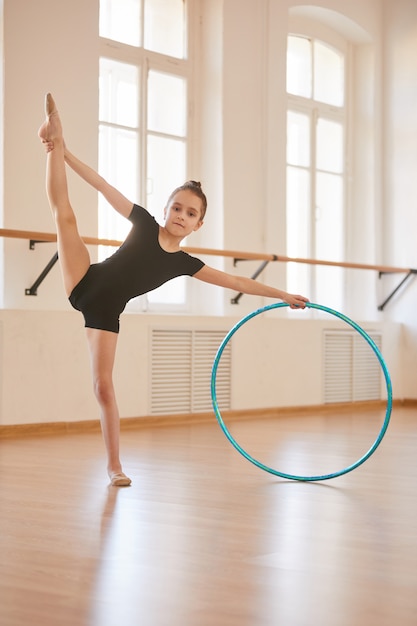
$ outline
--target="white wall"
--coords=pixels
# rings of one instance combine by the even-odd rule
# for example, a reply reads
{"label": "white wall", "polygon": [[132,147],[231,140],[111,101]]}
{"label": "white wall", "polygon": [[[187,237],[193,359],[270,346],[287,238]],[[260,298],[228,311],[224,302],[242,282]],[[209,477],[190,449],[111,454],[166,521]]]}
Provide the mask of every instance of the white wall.
{"label": "white wall", "polygon": [[[44,118],[43,100],[45,92],[50,91],[55,95],[64,120],[68,144],[88,162],[97,163],[98,57],[97,35],[98,31],[98,2],[42,0],[4,0],[4,56],[5,60],[3,96],[4,125],[3,166],[4,190],[2,208],[4,228],[51,232],[54,228],[44,189],[45,159],[36,131]],[[28,241],[6,240],[5,245],[5,270],[1,304],[6,308],[31,309],[65,309],[66,305],[58,272],[54,273],[42,293],[42,298],[29,298],[24,295],[24,288],[30,286],[54,251],[54,247],[48,244],[37,247],[36,255],[28,251]],[[75,206],[81,208],[77,213],[81,232],[85,235],[97,235],[96,195],[92,190],[71,177],[71,198]]]}
{"label": "white wall", "polygon": [[[195,171],[202,173],[210,201],[206,224],[190,245],[285,253],[284,177],[285,141],[285,87],[275,78],[285,69],[285,41],[290,10],[298,12],[296,0],[201,0],[202,28],[195,41],[200,62],[198,91],[200,98],[194,149]],[[98,0],[4,0],[3,165],[2,227],[52,232],[53,228],[44,190],[45,157],[35,133],[43,118],[44,92],[53,91],[64,119],[67,141],[73,150],[93,166],[97,163],[97,49]],[[351,260],[416,266],[416,146],[417,6],[414,0],[350,0],[317,0],[317,5],[330,12],[318,14],[338,25],[338,10],[350,18],[342,24],[356,36],[363,30],[371,42],[362,42],[358,57],[374,66],[373,109],[364,112],[371,117],[376,149],[372,155],[372,191],[366,186],[367,176],[362,174],[352,222],[356,233]],[[0,287],[0,349],[0,424],[90,419],[98,415],[90,389],[89,368],[81,317],[70,309],[63,292],[58,268],[54,268],[34,298],[23,295],[54,252],[54,244],[43,244],[30,251],[26,241],[6,240],[4,244],[5,277]],[[389,278],[350,275],[352,298],[345,313],[374,327],[380,323],[387,330],[387,358],[395,383],[394,394],[400,398],[416,398],[417,323],[413,310],[417,288],[415,281],[380,314],[376,307],[391,284]],[[147,344],[150,328],[160,317],[128,314],[123,322],[116,372],[122,416],[145,415],[148,411]],[[204,305],[199,313],[224,311],[227,317],[165,317],[166,324],[211,325],[230,323],[265,302],[245,296],[238,307],[229,304],[231,294],[199,284],[195,299]],[[70,175],[70,191],[83,235],[96,235],[96,195],[80,181]],[[252,402],[257,406],[269,401],[262,393],[248,398],[244,364],[239,361],[233,393],[236,409]],[[318,387],[309,383],[290,392],[281,400],[286,404],[315,404]],[[283,286],[285,267],[278,263],[269,266],[265,275],[268,282]],[[288,321],[288,346],[300,347],[298,322]],[[314,351],[302,378],[309,381],[320,354]],[[258,264],[239,264],[238,273],[250,274]],[[256,339],[269,345],[272,337],[266,334]],[[297,380],[291,370],[287,389]],[[319,320],[312,335],[321,332]]]}
{"label": "white wall", "polygon": [[[385,65],[384,98],[384,128],[386,128],[384,150],[384,232],[383,244],[386,255],[386,260],[393,264],[417,269],[417,117],[417,3],[413,0],[399,0],[394,4],[386,0],[385,5],[384,43]],[[417,398],[417,318],[415,312],[417,300],[417,280],[412,278],[409,285],[386,307],[386,318],[401,321],[404,325],[404,364],[403,368],[404,386],[410,398]],[[393,287],[400,283],[402,276],[396,276],[389,282]]]}
{"label": "white wall", "polygon": [[[92,392],[89,361],[84,334],[79,315],[75,312],[16,311],[0,311],[0,425],[70,422],[98,419],[98,410]],[[346,328],[345,324],[332,319],[289,321],[268,313],[258,317],[254,332],[244,326],[236,333],[232,351],[232,409],[260,408],[319,405],[323,403],[324,373],[322,339],[323,329]],[[150,337],[152,328],[216,329],[226,332],[237,322],[238,318],[166,316],[146,316],[126,313],[122,319],[114,378],[122,417],[137,417],[150,415]],[[394,394],[397,399],[403,398],[401,368],[398,362],[398,346],[401,340],[402,325],[392,323],[361,323],[367,331],[381,331],[383,335],[384,356],[392,378]]]}

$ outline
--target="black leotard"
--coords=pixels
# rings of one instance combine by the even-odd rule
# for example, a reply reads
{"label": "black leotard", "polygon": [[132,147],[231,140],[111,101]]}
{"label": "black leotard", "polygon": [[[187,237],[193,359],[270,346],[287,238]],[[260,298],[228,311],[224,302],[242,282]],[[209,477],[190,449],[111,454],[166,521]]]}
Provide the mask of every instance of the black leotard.
{"label": "black leotard", "polygon": [[162,249],[158,240],[159,226],[154,218],[142,207],[134,204],[129,219],[133,225],[125,241],[113,255],[101,262],[92,264],[85,275],[70,294],[69,300],[74,308],[81,311],[85,320],[85,326],[115,332],[119,332],[119,317],[129,300],[153,290],[173,278],[183,275],[193,275],[205,265],[202,261],[182,251],[170,253]]}

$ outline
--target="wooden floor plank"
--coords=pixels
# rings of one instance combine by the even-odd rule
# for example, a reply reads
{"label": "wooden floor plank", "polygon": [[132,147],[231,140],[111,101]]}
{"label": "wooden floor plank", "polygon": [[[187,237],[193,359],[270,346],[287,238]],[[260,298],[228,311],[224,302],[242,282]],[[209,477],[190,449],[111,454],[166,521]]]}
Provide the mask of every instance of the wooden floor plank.
{"label": "wooden floor plank", "polygon": [[[1,502],[0,533],[0,623],[5,626],[316,626],[414,626],[417,622],[417,464],[414,456],[417,444],[417,412],[415,408],[395,408],[386,436],[375,453],[356,470],[333,480],[313,483],[285,480],[263,471],[244,459],[226,439],[217,422],[133,429],[122,433],[125,470],[133,477],[132,487],[116,489],[107,486],[101,434],[93,432],[9,438],[0,442]],[[339,469],[354,455],[360,454],[375,438],[384,415],[379,410],[316,416],[285,416],[275,420],[257,419],[229,424],[235,436],[264,461],[281,464],[280,470],[328,468]]]}

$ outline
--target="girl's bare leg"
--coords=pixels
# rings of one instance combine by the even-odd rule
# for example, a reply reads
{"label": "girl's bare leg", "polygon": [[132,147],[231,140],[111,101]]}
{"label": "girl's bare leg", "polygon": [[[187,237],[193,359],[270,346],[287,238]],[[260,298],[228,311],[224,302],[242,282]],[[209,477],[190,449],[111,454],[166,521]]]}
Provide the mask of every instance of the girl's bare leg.
{"label": "girl's bare leg", "polygon": [[107,469],[112,485],[117,486],[128,486],[132,481],[123,473],[119,455],[120,418],[116,400],[112,377],[118,334],[111,332],[87,327],[86,332],[90,353],[94,390],[100,409],[101,428],[107,452],[108,461]]}
{"label": "girl's bare leg", "polygon": [[40,128],[38,133],[47,150],[46,181],[46,187],[49,203],[55,220],[57,233],[58,254],[66,292],[68,296],[75,286],[86,273],[90,265],[90,258],[89,253],[79,234],[75,215],[69,200],[64,155],[64,143],[61,122],[52,97],[48,94],[45,101],[46,119]]}

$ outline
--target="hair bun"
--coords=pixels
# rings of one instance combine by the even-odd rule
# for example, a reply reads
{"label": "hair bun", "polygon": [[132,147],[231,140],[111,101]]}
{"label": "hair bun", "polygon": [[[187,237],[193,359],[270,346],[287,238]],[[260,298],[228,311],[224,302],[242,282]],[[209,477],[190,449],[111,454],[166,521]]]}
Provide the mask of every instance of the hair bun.
{"label": "hair bun", "polygon": [[189,181],[191,185],[196,187],[200,189],[201,189],[201,182],[199,181],[191,180]]}

